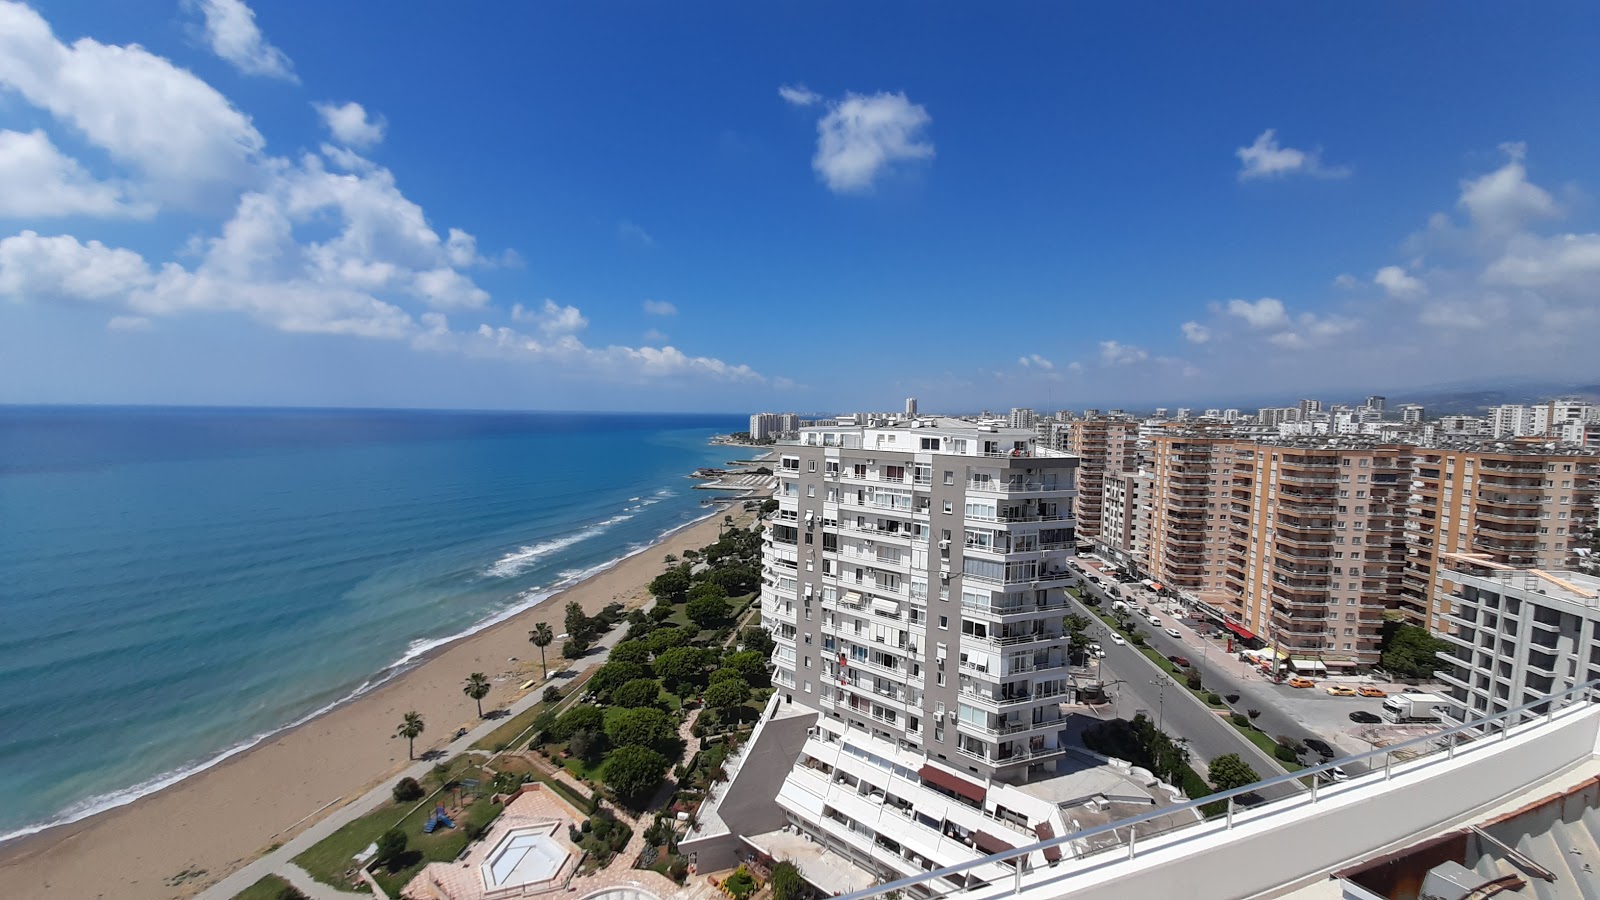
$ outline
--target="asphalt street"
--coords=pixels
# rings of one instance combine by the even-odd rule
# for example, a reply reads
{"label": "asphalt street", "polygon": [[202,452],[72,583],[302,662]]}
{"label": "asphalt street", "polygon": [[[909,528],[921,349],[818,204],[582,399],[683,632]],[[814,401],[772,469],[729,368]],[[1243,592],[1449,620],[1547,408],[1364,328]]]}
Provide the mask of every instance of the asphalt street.
{"label": "asphalt street", "polygon": [[[1094,623],[1090,630],[1107,655],[1100,661],[1102,679],[1113,698],[1115,716],[1130,719],[1141,709],[1173,737],[1186,739],[1191,755],[1205,762],[1227,753],[1237,753],[1266,779],[1283,773],[1278,763],[1243,736],[1131,645],[1118,646],[1108,639],[1110,629],[1093,616],[1087,607],[1074,600],[1075,611],[1090,618]],[[1297,793],[1296,782],[1264,791],[1261,795],[1269,800]],[[1094,585],[1085,583],[1085,587],[1110,604]]]}

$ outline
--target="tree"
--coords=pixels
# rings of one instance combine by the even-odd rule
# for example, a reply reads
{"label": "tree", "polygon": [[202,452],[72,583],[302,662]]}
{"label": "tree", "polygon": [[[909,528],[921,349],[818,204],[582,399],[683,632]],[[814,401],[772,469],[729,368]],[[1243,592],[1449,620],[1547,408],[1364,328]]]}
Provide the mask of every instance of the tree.
{"label": "tree", "polygon": [[727,619],[732,613],[728,602],[724,597],[706,596],[688,602],[685,608],[687,616],[693,621],[703,627],[708,627],[715,623]]}
{"label": "tree", "polygon": [[592,762],[600,756],[604,748],[606,739],[604,733],[594,728],[581,728],[574,732],[568,740],[568,752],[573,756],[586,762]]}
{"label": "tree", "polygon": [[483,718],[481,701],[490,692],[491,684],[484,674],[480,672],[474,672],[469,675],[463,687],[463,693],[476,701],[479,719]]}
{"label": "tree", "polygon": [[710,581],[721,586],[730,597],[755,592],[759,586],[759,569],[752,565],[727,565],[717,568],[708,577]]}
{"label": "tree", "polygon": [[575,660],[586,654],[589,648],[589,643],[587,639],[583,638],[573,638],[564,642],[562,648],[562,654],[566,659]]}
{"label": "tree", "polygon": [[630,709],[612,708],[604,714],[604,729],[607,737],[614,746],[641,746],[655,748],[667,747],[677,736],[677,731],[667,714],[658,708],[643,707]]}
{"label": "tree", "polygon": [[1211,763],[1209,769],[1210,779],[1214,787],[1219,791],[1226,791],[1252,784],[1259,780],[1258,774],[1234,752],[1216,757]]}
{"label": "tree", "polygon": [[[688,645],[699,634],[699,628],[695,626],[663,628],[651,633],[645,640],[649,650],[659,658],[666,651]],[[671,607],[657,607],[667,609],[670,615]]]}
{"label": "tree", "polygon": [[747,682],[753,686],[767,686],[769,678],[768,671],[769,660],[766,653],[751,649],[730,654],[723,659],[723,666],[737,672]]}
{"label": "tree", "polygon": [[604,693],[609,692],[633,680],[643,677],[645,673],[642,667],[636,663],[612,660],[597,669],[588,682],[589,689]]}
{"label": "tree", "polygon": [[779,502],[775,499],[768,499],[761,504],[760,513],[763,516],[767,516],[777,511],[779,507]]}
{"label": "tree", "polygon": [[649,583],[648,590],[660,603],[675,604],[683,602],[691,585],[691,581],[687,565],[679,565],[657,576]]}
{"label": "tree", "polygon": [[1074,656],[1081,656],[1087,649],[1091,642],[1085,631],[1092,625],[1087,617],[1075,613],[1063,617],[1063,626],[1067,633],[1069,653]]}
{"label": "tree", "polygon": [[1386,624],[1384,629],[1389,633],[1380,656],[1380,663],[1385,670],[1400,677],[1417,678],[1428,678],[1440,665],[1437,654],[1441,651],[1449,649],[1449,644],[1441,638],[1434,637],[1423,627],[1395,623],[1392,628]]}
{"label": "tree", "polygon": [[748,684],[741,678],[735,677],[714,681],[705,692],[705,701],[707,706],[720,710],[728,710],[741,706],[750,700],[751,690]]}
{"label": "tree", "polygon": [[634,805],[648,798],[661,783],[669,764],[668,758],[644,746],[624,746],[610,754],[601,772],[601,779],[623,803]]}
{"label": "tree", "polygon": [[672,567],[678,562],[678,558],[676,555],[669,553],[664,558],[664,562],[668,567]]}
{"label": "tree", "polygon": [[706,580],[694,584],[687,593],[687,600],[691,602],[707,598],[716,598],[723,599],[727,597],[728,593],[725,587],[708,576]]}
{"label": "tree", "polygon": [[642,666],[648,664],[650,657],[650,650],[645,641],[638,639],[621,641],[614,646],[608,656],[608,662],[624,662],[637,664]]}
{"label": "tree", "polygon": [[414,778],[408,776],[400,779],[392,789],[392,794],[396,802],[406,802],[420,799],[424,796],[425,792],[421,784]]}
{"label": "tree", "polygon": [[807,891],[807,885],[794,862],[787,860],[779,860],[772,868],[769,882],[771,887],[773,900],[802,900]]}
{"label": "tree", "polygon": [[409,711],[404,714],[403,721],[396,733],[395,737],[405,737],[408,741],[408,758],[414,759],[414,740],[424,732],[425,724],[420,714],[415,711]]}
{"label": "tree", "polygon": [[541,665],[544,676],[548,680],[548,671],[545,659],[545,649],[554,641],[554,634],[548,623],[540,622],[529,633],[529,640],[539,649],[541,656]]}
{"label": "tree", "polygon": [[739,645],[746,651],[758,651],[763,657],[770,656],[776,647],[775,641],[765,629],[758,625],[751,625],[742,629],[739,634]]}
{"label": "tree", "polygon": [[581,729],[601,729],[605,717],[603,711],[597,707],[589,705],[576,705],[559,716],[550,730],[552,736],[557,740],[564,740],[570,738],[572,734]]}
{"label": "tree", "polygon": [[588,637],[591,630],[590,620],[579,601],[570,601],[565,608],[565,623],[566,629],[570,636],[575,639]]}
{"label": "tree", "polygon": [[397,864],[406,851],[408,842],[405,832],[397,828],[393,828],[383,833],[377,840],[375,861],[387,866],[392,870],[399,868]]}
{"label": "tree", "polygon": [[670,687],[698,681],[703,674],[707,664],[708,652],[698,647],[679,646],[658,654],[654,663],[655,673],[665,681]]}
{"label": "tree", "polygon": [[646,678],[640,678],[629,681],[611,692],[611,704],[625,708],[655,707],[659,702],[661,686],[658,681]]}

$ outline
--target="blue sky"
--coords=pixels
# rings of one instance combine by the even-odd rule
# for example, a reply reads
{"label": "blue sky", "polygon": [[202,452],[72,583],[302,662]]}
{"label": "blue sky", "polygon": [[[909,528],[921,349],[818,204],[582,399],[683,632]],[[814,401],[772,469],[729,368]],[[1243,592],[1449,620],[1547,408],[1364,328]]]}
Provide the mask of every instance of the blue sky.
{"label": "blue sky", "polygon": [[1594,377],[1600,310],[1599,172],[1600,13],[1592,4],[1324,4],[1139,4],[553,4],[45,3],[0,2],[0,402],[180,403],[705,410],[893,408],[913,394],[929,409],[1202,403],[1313,391],[1390,390],[1463,379]]}

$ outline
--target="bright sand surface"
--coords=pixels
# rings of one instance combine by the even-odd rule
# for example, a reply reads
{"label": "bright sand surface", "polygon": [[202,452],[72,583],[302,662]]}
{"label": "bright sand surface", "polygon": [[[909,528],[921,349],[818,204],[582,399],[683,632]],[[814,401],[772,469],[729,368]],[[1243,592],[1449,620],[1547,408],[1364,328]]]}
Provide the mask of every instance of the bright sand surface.
{"label": "bright sand surface", "polygon": [[[528,632],[541,620],[562,634],[566,603],[577,600],[591,616],[615,600],[636,608],[649,598],[644,586],[663,569],[663,557],[714,543],[724,512],[718,512],[496,626],[452,644],[380,688],[208,770],[129,805],[0,846],[0,894],[7,897],[135,900],[191,896],[408,765],[406,741],[392,737],[405,711],[420,711],[428,726],[415,752],[446,746],[459,725],[476,723],[476,704],[461,691],[467,674],[482,671],[490,676],[494,686],[484,701],[485,711],[504,706],[525,695],[518,686],[540,675],[539,652],[528,640]],[[545,649],[554,667],[559,655],[559,641]],[[747,526],[749,514],[735,516]]]}

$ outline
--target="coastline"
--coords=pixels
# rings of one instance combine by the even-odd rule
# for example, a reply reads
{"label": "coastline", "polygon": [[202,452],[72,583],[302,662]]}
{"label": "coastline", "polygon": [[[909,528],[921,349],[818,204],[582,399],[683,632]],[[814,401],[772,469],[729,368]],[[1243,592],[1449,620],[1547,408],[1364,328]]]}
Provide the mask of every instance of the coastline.
{"label": "coastline", "polygon": [[623,555],[525,607],[510,609],[396,667],[373,675],[381,680],[311,716],[202,764],[200,768],[127,803],[0,844],[0,880],[29,897],[153,897],[188,897],[407,766],[404,742],[390,736],[404,711],[418,709],[429,724],[417,753],[447,745],[458,724],[476,722],[475,705],[459,688],[467,673],[485,671],[493,685],[484,708],[499,708],[526,694],[518,685],[541,676],[537,650],[526,639],[527,631],[542,620],[561,633],[566,603],[577,600],[590,615],[616,600],[632,609],[648,601],[645,585],[661,570],[660,556],[711,543],[730,504],[718,504],[709,512],[666,533],[653,542]]}

